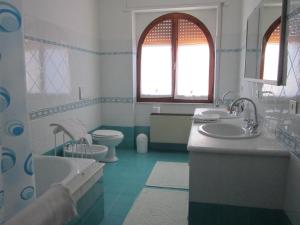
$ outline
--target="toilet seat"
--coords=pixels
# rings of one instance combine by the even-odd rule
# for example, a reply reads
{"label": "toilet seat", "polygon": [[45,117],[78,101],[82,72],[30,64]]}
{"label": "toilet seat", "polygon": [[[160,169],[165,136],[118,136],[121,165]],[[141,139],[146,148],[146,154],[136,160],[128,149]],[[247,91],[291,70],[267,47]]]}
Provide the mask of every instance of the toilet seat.
{"label": "toilet seat", "polygon": [[118,157],[116,155],[116,146],[117,146],[123,141],[124,137],[123,133],[119,131],[113,130],[107,130],[99,129],[101,130],[97,130],[92,133],[92,138],[95,143],[107,146],[108,147],[108,151],[106,156],[104,160],[102,161],[107,162],[114,162],[118,161]]}
{"label": "toilet seat", "polygon": [[94,137],[119,137],[124,135],[121,132],[113,130],[97,130],[93,132],[92,135]]}

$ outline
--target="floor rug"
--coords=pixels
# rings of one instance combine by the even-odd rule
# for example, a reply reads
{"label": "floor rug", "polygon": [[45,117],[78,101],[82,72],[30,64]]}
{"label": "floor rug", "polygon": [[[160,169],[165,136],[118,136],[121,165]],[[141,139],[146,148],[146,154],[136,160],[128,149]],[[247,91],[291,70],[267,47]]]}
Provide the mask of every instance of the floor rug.
{"label": "floor rug", "polygon": [[189,189],[189,168],[188,163],[166,162],[158,161],[155,165],[146,183],[146,186],[157,187],[169,188],[182,189]]}
{"label": "floor rug", "polygon": [[123,224],[124,225],[188,225],[188,192],[181,190],[170,190],[158,188],[144,188],[135,202],[133,206],[129,212]]}

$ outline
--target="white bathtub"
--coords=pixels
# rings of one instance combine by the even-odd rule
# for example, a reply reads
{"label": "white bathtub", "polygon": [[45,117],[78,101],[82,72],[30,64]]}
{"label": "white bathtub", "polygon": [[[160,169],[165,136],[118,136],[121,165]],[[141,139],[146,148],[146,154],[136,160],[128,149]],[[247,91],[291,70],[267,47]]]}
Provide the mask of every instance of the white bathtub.
{"label": "white bathtub", "polygon": [[75,201],[79,200],[103,175],[103,163],[99,163],[92,159],[86,159],[68,158],[49,156],[34,156],[34,164],[36,184],[36,192],[38,197],[44,193],[52,184],[58,183],[62,184],[69,189]]}

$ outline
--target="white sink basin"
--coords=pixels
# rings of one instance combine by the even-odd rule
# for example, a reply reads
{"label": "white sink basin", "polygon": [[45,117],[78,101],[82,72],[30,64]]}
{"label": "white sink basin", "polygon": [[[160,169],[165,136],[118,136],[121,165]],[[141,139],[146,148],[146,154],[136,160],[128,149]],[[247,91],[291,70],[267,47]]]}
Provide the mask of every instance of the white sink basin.
{"label": "white sink basin", "polygon": [[203,115],[210,115],[215,114],[219,115],[220,119],[227,119],[232,118],[236,118],[238,117],[234,115],[229,113],[230,112],[223,110],[225,111],[217,110],[207,110],[200,113]]}
{"label": "white sink basin", "polygon": [[240,139],[251,138],[256,137],[260,135],[260,132],[258,131],[255,133],[250,133],[245,129],[240,126],[227,123],[212,123],[208,124],[203,124],[199,126],[199,132],[203,134],[211,137],[229,139]]}

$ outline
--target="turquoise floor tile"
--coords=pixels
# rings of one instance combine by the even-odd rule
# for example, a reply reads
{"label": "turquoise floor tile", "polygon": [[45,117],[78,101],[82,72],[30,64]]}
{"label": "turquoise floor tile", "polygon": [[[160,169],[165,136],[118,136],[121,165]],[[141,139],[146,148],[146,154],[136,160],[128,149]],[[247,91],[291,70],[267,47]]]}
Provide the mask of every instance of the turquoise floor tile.
{"label": "turquoise floor tile", "polygon": [[284,225],[289,224],[289,221],[283,210],[279,210],[258,208],[238,206],[223,205],[219,204],[203,203],[199,203],[189,202],[189,225]]}
{"label": "turquoise floor tile", "polygon": [[215,204],[199,203],[190,202],[189,205],[189,225],[219,225],[220,223],[220,217],[221,209],[220,205]]}
{"label": "turquoise floor tile", "polygon": [[246,207],[231,206],[227,205],[226,206],[222,205],[220,207],[220,225],[250,225],[250,208]]}
{"label": "turquoise floor tile", "polygon": [[104,217],[103,221],[98,225],[122,225],[125,218],[126,217],[122,217],[118,215],[109,215],[111,216]]}
{"label": "turquoise floor tile", "polygon": [[146,154],[139,154],[132,149],[118,149],[117,152],[119,159],[119,161],[115,163],[108,163],[105,165],[103,182],[104,188],[104,220],[98,225],[122,225],[122,224],[134,202],[143,188],[156,162],[159,161],[188,162],[188,153],[158,152],[150,152]]}
{"label": "turquoise floor tile", "polygon": [[111,215],[124,215],[126,216],[133,204],[136,198],[136,196],[132,196],[120,195],[116,202],[114,204],[110,212]]}
{"label": "turquoise floor tile", "polygon": [[284,223],[283,218],[284,220],[284,215],[282,210],[261,209],[260,209],[253,209],[251,210],[250,221],[250,225],[281,225]]}
{"label": "turquoise floor tile", "polygon": [[109,193],[105,192],[104,195],[104,213],[107,214],[109,213],[113,206],[116,202],[119,196],[119,195]]}

